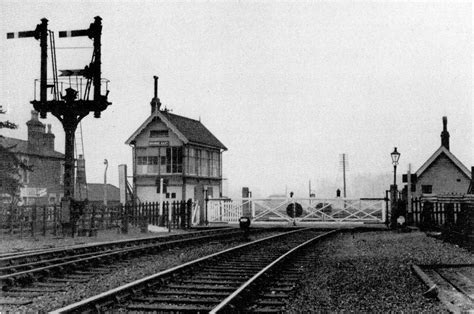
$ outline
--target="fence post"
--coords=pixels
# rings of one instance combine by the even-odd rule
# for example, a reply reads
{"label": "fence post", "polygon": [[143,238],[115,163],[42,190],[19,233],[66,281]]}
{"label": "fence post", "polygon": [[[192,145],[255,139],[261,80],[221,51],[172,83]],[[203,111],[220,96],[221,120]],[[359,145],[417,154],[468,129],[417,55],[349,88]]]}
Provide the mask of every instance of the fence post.
{"label": "fence post", "polygon": [[122,213],[122,233],[124,234],[128,234],[129,213],[130,209],[130,205],[124,204],[120,206]]}
{"label": "fence post", "polygon": [[163,202],[163,219],[165,226],[167,226],[169,230],[169,232],[171,227],[170,224],[169,215],[170,205],[169,201],[165,201],[167,202]]}
{"label": "fence post", "polygon": [[433,203],[429,202],[424,202],[421,214],[421,225],[422,229],[428,229],[432,227],[433,221]]}
{"label": "fence post", "polygon": [[184,229],[186,226],[186,202],[183,200],[181,200],[180,203],[180,224],[182,229]]}
{"label": "fence post", "polygon": [[192,211],[193,203],[192,199],[188,199],[187,204],[187,217],[186,221],[187,225],[187,228],[191,227],[192,223]]}
{"label": "fence post", "polygon": [[92,212],[90,218],[90,226],[89,237],[96,236],[97,236],[97,230],[95,224],[96,206],[95,204],[92,204]]}
{"label": "fence post", "polygon": [[146,233],[147,231],[147,222],[146,211],[147,213],[149,203],[148,202],[144,204],[143,203],[142,209],[140,213],[140,222],[139,220],[140,225],[140,229],[141,233]]}
{"label": "fence post", "polygon": [[9,208],[10,206],[9,214],[7,219],[9,219],[10,234],[13,235],[14,223],[13,225],[14,216],[13,205],[11,202]]}
{"label": "fence post", "polygon": [[53,235],[56,236],[57,236],[57,215],[56,204],[53,204]]}
{"label": "fence post", "polygon": [[105,224],[105,219],[104,221],[105,215],[105,208],[102,206],[100,206],[101,213],[100,220],[100,228],[102,229],[106,229]]}
{"label": "fence post", "polygon": [[113,212],[110,207],[105,206],[105,207],[109,214],[109,218],[108,225],[110,229],[110,226],[113,226]]}
{"label": "fence post", "polygon": [[47,210],[46,205],[43,205],[43,228],[42,232],[43,236],[46,236],[47,222]]}
{"label": "fence post", "polygon": [[24,213],[24,209],[22,205],[20,208],[20,218],[19,220],[20,224],[19,228],[20,226],[20,238],[24,237],[23,236],[23,229]]}
{"label": "fence post", "polygon": [[153,224],[156,226],[158,226],[158,217],[159,219],[158,213],[158,209],[160,205],[160,203],[159,202],[155,202],[155,205],[153,207]]}
{"label": "fence post", "polygon": [[454,215],[454,204],[450,203],[444,205],[444,215],[445,216],[444,221],[445,226],[450,229],[451,228],[453,228],[455,222]]}
{"label": "fence post", "polygon": [[35,203],[32,207],[31,222],[31,236],[34,237],[35,235],[35,227],[37,216],[37,210],[36,205]]}
{"label": "fence post", "polygon": [[152,203],[148,203],[148,206],[146,210],[146,217],[145,221],[147,225],[151,223],[151,208],[153,205]]}
{"label": "fence post", "polygon": [[173,203],[175,202],[168,203],[167,201],[168,205],[168,231],[171,232],[172,224],[173,208]]}

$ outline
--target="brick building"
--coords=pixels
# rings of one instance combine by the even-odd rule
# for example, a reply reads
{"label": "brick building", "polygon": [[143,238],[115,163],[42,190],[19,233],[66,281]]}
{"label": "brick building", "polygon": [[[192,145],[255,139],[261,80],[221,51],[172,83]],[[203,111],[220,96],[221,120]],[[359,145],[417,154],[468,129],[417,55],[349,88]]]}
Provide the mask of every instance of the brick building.
{"label": "brick building", "polygon": [[14,138],[6,137],[0,138],[0,145],[7,147],[11,147],[11,151],[24,163],[32,167],[32,171],[19,170],[20,181],[23,186],[20,190],[20,195],[21,203],[25,205],[58,203],[63,195],[64,155],[56,151],[54,146],[55,136],[51,131],[51,125],[47,125],[47,132],[45,125],[39,121],[37,111],[32,111],[30,120],[26,123],[28,136],[26,141]]}
{"label": "brick building", "polygon": [[120,205],[120,193],[119,188],[111,184],[106,184],[105,186],[106,192],[104,189],[104,183],[87,183],[86,187],[87,187],[87,197],[89,204],[99,205],[103,205],[104,203],[105,191],[107,194],[106,193],[107,202],[107,206],[116,206]]}
{"label": "brick building", "polygon": [[222,195],[222,154],[227,148],[199,121],[171,113],[169,111],[160,109],[161,105],[156,95],[156,79],[155,82],[155,95],[151,103],[151,114],[146,120],[129,138],[125,143],[132,147],[133,161],[133,183],[134,195],[142,202],[155,202],[160,200],[159,184],[162,177],[167,186],[166,191],[161,191],[162,199],[167,201],[195,199],[202,200],[205,193],[210,197],[218,197]]}
{"label": "brick building", "polygon": [[447,117],[443,117],[443,130],[441,133],[441,145],[416,172],[417,179],[415,185],[415,190],[412,196],[433,195],[466,194],[470,185],[471,173],[454,155],[450,150],[449,138],[450,136],[447,130]]}

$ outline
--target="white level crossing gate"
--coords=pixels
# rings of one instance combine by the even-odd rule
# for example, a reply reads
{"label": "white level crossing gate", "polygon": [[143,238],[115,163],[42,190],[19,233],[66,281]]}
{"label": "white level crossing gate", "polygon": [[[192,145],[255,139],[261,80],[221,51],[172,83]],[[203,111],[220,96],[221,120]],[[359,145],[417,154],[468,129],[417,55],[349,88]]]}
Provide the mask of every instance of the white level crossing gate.
{"label": "white level crossing gate", "polygon": [[207,202],[207,219],[210,223],[215,222],[220,222],[237,223],[239,218],[243,216],[251,217],[252,222],[336,222],[340,223],[347,222],[382,223],[386,223],[388,204],[388,200],[383,198],[338,199],[290,198],[278,199],[274,198],[266,199],[242,198],[240,199],[209,199]]}

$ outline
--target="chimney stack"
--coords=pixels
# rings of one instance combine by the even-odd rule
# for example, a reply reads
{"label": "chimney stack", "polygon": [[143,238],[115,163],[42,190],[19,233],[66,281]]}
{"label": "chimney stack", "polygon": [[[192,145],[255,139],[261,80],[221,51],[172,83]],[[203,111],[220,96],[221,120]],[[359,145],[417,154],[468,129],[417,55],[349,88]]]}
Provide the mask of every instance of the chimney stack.
{"label": "chimney stack", "polygon": [[30,120],[26,122],[27,128],[28,138],[28,142],[31,147],[34,147],[38,149],[43,145],[43,136],[45,132],[45,125],[41,122],[39,121],[38,116],[38,112],[33,110],[31,112],[31,118]]}
{"label": "chimney stack", "polygon": [[441,133],[441,145],[445,147],[448,150],[450,150],[449,138],[450,136],[448,131],[447,130],[447,117],[445,116],[443,116],[443,130]]}
{"label": "chimney stack", "polygon": [[46,133],[43,135],[44,139],[44,145],[45,149],[50,151],[54,151],[54,147],[55,135],[52,133],[51,128],[51,124],[47,124],[47,133]]}
{"label": "chimney stack", "polygon": [[32,110],[31,113],[31,120],[34,121],[38,121],[38,112],[34,110]]}
{"label": "chimney stack", "polygon": [[151,105],[151,113],[153,114],[156,110],[160,110],[161,103],[158,97],[158,77],[156,76],[154,76],[154,97],[152,98]]}

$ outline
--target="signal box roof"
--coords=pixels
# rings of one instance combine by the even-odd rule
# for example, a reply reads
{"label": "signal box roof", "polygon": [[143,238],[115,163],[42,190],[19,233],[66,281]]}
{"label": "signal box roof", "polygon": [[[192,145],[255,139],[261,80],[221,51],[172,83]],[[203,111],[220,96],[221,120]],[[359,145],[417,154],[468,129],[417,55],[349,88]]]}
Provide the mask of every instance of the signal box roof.
{"label": "signal box roof", "polygon": [[192,119],[182,116],[170,113],[166,111],[155,110],[147,119],[132,135],[125,143],[129,145],[133,143],[138,135],[145,130],[150,123],[156,118],[160,119],[169,128],[186,144],[193,144],[207,146],[227,150],[224,144],[217,139],[200,121]]}

